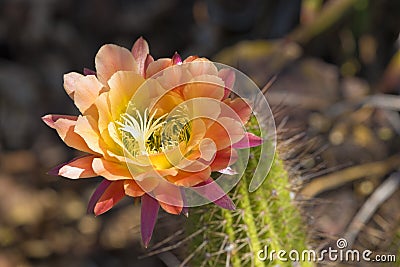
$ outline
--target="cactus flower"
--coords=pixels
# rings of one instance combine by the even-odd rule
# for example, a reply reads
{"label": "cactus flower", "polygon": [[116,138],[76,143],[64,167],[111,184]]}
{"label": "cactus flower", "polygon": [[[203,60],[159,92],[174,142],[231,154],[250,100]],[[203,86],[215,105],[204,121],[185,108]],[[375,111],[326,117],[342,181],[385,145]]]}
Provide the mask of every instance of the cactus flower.
{"label": "cactus flower", "polygon": [[64,75],[64,88],[80,112],[79,116],[59,115],[47,115],[42,118],[47,125],[56,130],[65,144],[84,153],[84,155],[53,168],[49,173],[72,179],[87,178],[99,176],[104,178],[93,194],[88,205],[88,211],[99,215],[109,210],[125,196],[141,198],[141,231],[143,243],[147,247],[150,241],[160,207],[170,214],[188,214],[183,188],[191,188],[203,197],[226,209],[235,209],[234,204],[219,185],[211,177],[211,173],[216,172],[235,174],[230,167],[235,161],[238,149],[261,145],[262,139],[247,132],[243,126],[250,117],[251,109],[244,99],[237,97],[231,99],[229,89],[235,81],[235,75],[228,70],[213,68],[207,59],[190,56],[183,61],[177,52],[172,58],[153,59],[149,52],[148,43],[140,37],[133,46],[131,51],[125,48],[110,44],[102,46],[95,57],[95,71],[85,69],[83,74],[72,72]]}

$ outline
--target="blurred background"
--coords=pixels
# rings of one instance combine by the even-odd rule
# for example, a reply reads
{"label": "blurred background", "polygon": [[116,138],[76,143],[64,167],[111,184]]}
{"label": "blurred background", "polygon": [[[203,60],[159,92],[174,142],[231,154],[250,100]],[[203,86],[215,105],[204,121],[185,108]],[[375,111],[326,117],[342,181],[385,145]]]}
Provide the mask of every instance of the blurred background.
{"label": "blurred background", "polygon": [[[151,0],[145,1],[129,0],[0,0],[0,267],[61,266],[104,267],[133,266],[174,266],[185,254],[179,246],[171,252],[137,259],[150,251],[142,248],[139,232],[139,204],[127,198],[109,212],[97,218],[86,214],[86,204],[100,178],[76,181],[45,175],[50,168],[75,156],[75,152],[64,145],[54,131],[41,122],[40,117],[46,114],[77,114],[77,110],[63,89],[63,74],[72,71],[82,72],[84,67],[94,69],[94,56],[103,43],[114,43],[129,48],[140,35],[149,42],[153,58],[171,57],[176,50],[184,57],[195,54],[234,66],[248,75],[262,88],[273,78],[274,82],[267,92],[267,99],[278,114],[282,143],[287,137],[294,148],[299,143],[304,148],[287,162],[294,175],[301,175],[305,217],[310,227],[310,237],[315,247],[322,247],[344,235],[353,246],[387,254],[399,254],[400,240],[400,205],[399,176],[396,172],[400,162],[400,115],[400,39],[400,1],[394,0],[284,0],[280,1],[258,0]],[[156,227],[154,242],[173,233],[184,224],[184,219],[177,216],[168,216],[162,212]],[[297,135],[288,135],[284,129],[297,129]]]}

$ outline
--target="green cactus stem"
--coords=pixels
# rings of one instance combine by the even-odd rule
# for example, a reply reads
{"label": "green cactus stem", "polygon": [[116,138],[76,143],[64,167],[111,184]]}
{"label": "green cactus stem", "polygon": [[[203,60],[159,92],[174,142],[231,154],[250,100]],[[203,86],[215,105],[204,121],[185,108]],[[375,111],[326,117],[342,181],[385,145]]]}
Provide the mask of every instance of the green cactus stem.
{"label": "green cactus stem", "polygon": [[[265,250],[260,256],[265,258],[265,251],[267,247],[269,253],[273,251],[285,250],[288,254],[291,250],[297,250],[300,254],[303,250],[308,249],[307,240],[307,229],[298,204],[293,198],[291,180],[283,162],[276,153],[271,169],[262,185],[256,191],[249,193],[248,186],[258,162],[261,148],[256,146],[250,150],[250,159],[243,177],[230,195],[238,208],[234,211],[225,210],[211,203],[202,209],[197,209],[189,217],[188,224],[194,229],[189,229],[189,233],[199,230],[199,226],[203,227],[191,242],[188,255],[191,254],[190,266],[231,266],[235,267],[252,266],[258,267],[271,266],[314,266],[309,262],[280,261],[276,258],[272,260],[268,258],[260,261],[257,255],[260,250]],[[257,129],[252,129],[252,133],[259,134]]]}

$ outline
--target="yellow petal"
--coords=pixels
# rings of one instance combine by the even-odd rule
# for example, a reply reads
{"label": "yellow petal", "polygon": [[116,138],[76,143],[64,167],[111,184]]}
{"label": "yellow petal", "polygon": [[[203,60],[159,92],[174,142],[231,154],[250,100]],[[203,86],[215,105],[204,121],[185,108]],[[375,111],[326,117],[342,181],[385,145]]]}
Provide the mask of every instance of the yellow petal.
{"label": "yellow petal", "polygon": [[112,76],[108,82],[110,88],[109,95],[109,100],[111,112],[113,119],[115,120],[119,119],[121,114],[126,112],[127,105],[136,91],[144,81],[144,78],[134,72],[130,71],[119,71],[112,75]]}

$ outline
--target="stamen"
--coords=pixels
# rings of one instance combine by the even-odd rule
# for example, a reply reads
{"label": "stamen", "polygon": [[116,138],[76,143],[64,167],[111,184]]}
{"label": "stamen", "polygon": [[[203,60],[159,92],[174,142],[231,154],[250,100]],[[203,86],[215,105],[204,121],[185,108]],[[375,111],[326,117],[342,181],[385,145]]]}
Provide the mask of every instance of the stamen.
{"label": "stamen", "polygon": [[[119,130],[128,134],[133,137],[133,141],[138,145],[136,146],[130,142],[127,145],[129,150],[135,150],[133,154],[138,154],[145,155],[151,152],[146,144],[151,135],[164,124],[163,119],[167,114],[165,114],[155,120],[154,119],[157,109],[152,113],[148,119],[148,108],[144,112],[143,117],[137,109],[136,111],[137,119],[131,115],[126,113],[121,115],[122,122],[115,122],[120,126]],[[138,148],[134,148],[138,146]]]}

